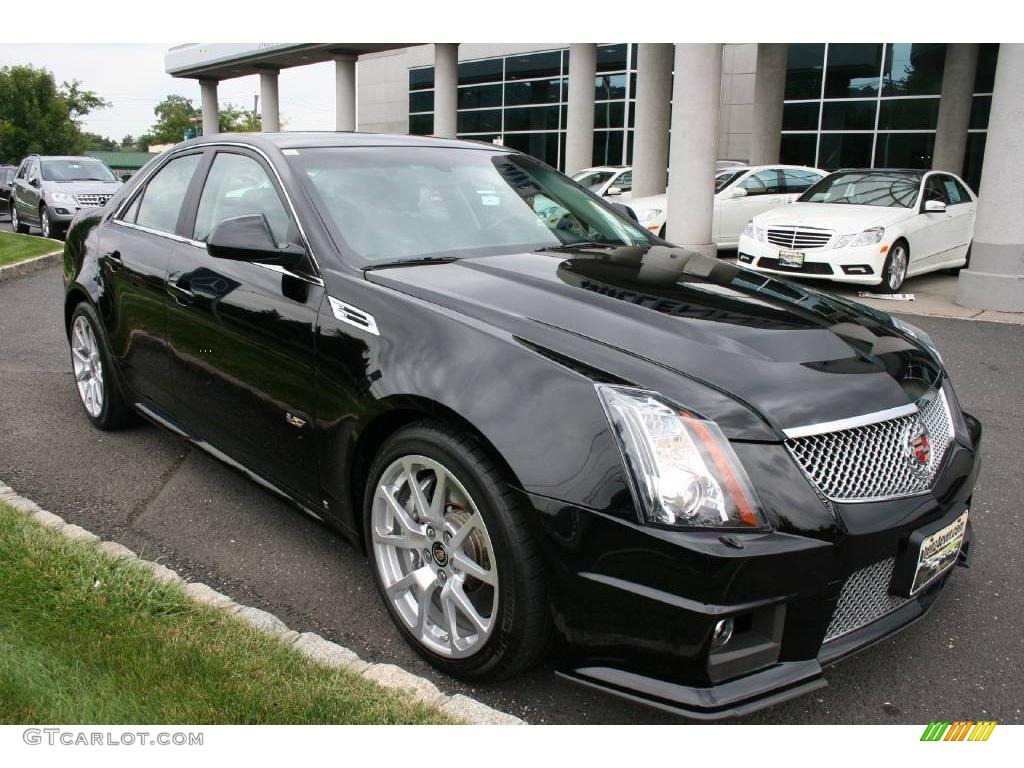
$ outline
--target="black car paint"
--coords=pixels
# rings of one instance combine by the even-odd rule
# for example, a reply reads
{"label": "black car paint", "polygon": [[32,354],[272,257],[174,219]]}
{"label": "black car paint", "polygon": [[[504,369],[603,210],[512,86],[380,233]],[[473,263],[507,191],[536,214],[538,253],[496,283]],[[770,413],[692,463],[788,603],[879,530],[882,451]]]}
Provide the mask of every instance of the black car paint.
{"label": "black car paint", "polygon": [[[117,223],[110,217],[149,174],[140,172],[106,208],[79,217],[65,250],[66,317],[78,300],[97,306],[123,382],[149,415],[238,466],[359,542],[361,487],[372,453],[393,428],[426,413],[475,429],[504,462],[532,513],[530,523],[545,555],[562,671],[576,680],[701,718],[736,714],[822,685],[820,665],[858,649],[921,615],[942,588],[943,578],[896,614],[822,649],[822,639],[845,576],[902,549],[911,531],[968,507],[979,463],[980,425],[969,416],[930,494],[873,504],[831,504],[818,496],[782,445],[784,428],[839,419],[913,402],[925,388],[945,381],[940,362],[885,315],[815,291],[681,251],[653,238],[651,247],[518,254],[362,271],[340,254],[281,153],[282,147],[432,144],[495,151],[451,141],[352,134],[346,137],[300,134],[188,141],[184,150],[255,152],[269,161],[291,199],[312,262],[298,272],[213,258],[186,234],[184,212],[175,237],[155,236]],[[732,442],[765,508],[772,531],[746,534],[667,530],[643,524],[633,504],[618,450],[593,385],[601,380],[642,386],[717,421]],[[712,628],[719,617],[743,616],[744,651],[727,658],[710,650]],[[380,335],[334,316],[327,295],[376,318]]]}

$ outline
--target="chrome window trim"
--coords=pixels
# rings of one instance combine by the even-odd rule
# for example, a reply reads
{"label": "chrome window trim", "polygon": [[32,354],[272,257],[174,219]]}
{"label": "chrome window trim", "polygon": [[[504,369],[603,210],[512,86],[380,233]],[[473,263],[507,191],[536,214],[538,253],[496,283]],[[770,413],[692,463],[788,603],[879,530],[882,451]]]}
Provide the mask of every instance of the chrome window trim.
{"label": "chrome window trim", "polygon": [[[110,218],[122,224],[130,224],[119,220],[119,218],[137,195],[139,190],[147,184],[152,176],[176,155],[196,151],[201,151],[208,147],[232,147],[245,149],[254,152],[264,160],[274,176],[282,193],[316,273],[315,277],[321,279],[323,271],[310,244],[291,197],[275,164],[263,150],[255,146],[239,142],[218,141],[188,146],[175,150],[170,150],[164,160],[154,166],[140,182],[132,194],[126,197]],[[199,241],[174,235],[174,239],[194,244]],[[151,231],[144,228],[139,228],[145,231]]]}
{"label": "chrome window trim", "polygon": [[[178,242],[206,250],[206,243],[172,233],[165,232],[117,219],[110,219],[114,224]],[[287,269],[279,265],[256,262],[246,262],[256,266],[293,277],[316,285],[323,286],[323,281],[320,277],[301,274]]]}
{"label": "chrome window trim", "polygon": [[787,439],[793,439],[861,427],[917,413],[919,410],[916,404],[908,404],[859,416],[791,428],[781,430]]}

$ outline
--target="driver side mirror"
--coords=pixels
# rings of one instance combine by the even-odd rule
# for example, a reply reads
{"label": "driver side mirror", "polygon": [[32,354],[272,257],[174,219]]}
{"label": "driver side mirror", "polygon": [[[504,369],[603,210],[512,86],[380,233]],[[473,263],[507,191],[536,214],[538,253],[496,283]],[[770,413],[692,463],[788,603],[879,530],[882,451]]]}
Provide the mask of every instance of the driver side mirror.
{"label": "driver side mirror", "polygon": [[610,186],[605,193],[605,196],[616,196],[621,195],[623,191],[621,187],[617,186]]}
{"label": "driver side mirror", "polygon": [[749,194],[746,189],[742,187],[734,187],[730,192],[728,196],[729,199],[736,199],[745,197]]}
{"label": "driver side mirror", "polygon": [[215,258],[292,267],[301,263],[307,254],[303,247],[291,243],[281,247],[275,242],[269,226],[263,214],[256,213],[225,219],[218,223],[209,236],[206,246],[209,254]]}
{"label": "driver side mirror", "polygon": [[38,189],[41,185],[40,179],[38,177],[34,177],[29,180],[30,187],[31,186]]}
{"label": "driver side mirror", "polygon": [[946,203],[938,200],[929,200],[924,202],[924,213],[945,213],[947,209]]}

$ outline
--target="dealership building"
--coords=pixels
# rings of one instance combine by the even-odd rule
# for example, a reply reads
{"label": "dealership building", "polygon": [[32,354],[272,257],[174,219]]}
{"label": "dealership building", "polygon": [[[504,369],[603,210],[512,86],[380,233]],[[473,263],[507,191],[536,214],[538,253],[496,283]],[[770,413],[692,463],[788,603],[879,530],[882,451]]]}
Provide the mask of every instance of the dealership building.
{"label": "dealership building", "polygon": [[1024,44],[860,43],[718,44],[373,44],[323,43],[319,44],[189,44],[170,49],[165,60],[168,73],[201,81],[204,132],[216,132],[217,82],[235,77],[260,74],[263,129],[278,129],[278,74],[282,68],[334,60],[335,92],[324,97],[336,107],[336,129],[455,137],[490,142],[521,150],[569,173],[591,165],[633,165],[633,196],[669,192],[669,228],[675,243],[711,254],[712,187],[715,159],[734,159],[756,164],[781,162],[833,169],[844,167],[936,168],[961,174],[980,196],[970,268],[961,272],[957,301],[968,306],[1024,312],[1024,233],[1015,170],[1024,164]]}

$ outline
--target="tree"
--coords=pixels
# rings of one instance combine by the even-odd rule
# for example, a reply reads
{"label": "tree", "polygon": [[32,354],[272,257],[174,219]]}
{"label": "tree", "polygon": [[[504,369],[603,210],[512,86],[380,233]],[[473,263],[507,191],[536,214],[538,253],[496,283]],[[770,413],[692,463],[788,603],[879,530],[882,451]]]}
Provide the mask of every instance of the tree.
{"label": "tree", "polygon": [[87,142],[77,123],[90,111],[107,105],[106,101],[91,91],[82,90],[78,81],[63,84],[59,89],[50,71],[30,66],[19,65],[0,68],[0,163],[19,163],[24,156],[32,153],[49,154],[77,154],[83,150]]}
{"label": "tree", "polygon": [[146,136],[148,143],[157,144],[174,144],[183,140],[187,129],[198,127],[201,123],[201,110],[196,107],[189,98],[179,95],[173,94],[168,96],[153,109],[157,119]]}
{"label": "tree", "polygon": [[82,132],[84,143],[84,150],[114,151],[118,149],[117,143],[113,139],[89,132]]}

